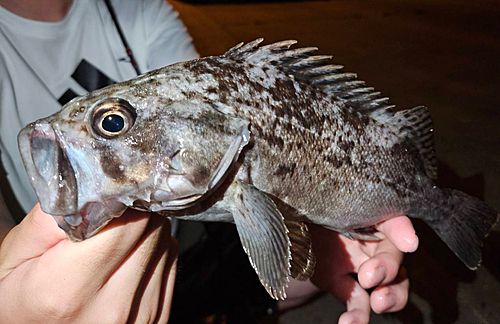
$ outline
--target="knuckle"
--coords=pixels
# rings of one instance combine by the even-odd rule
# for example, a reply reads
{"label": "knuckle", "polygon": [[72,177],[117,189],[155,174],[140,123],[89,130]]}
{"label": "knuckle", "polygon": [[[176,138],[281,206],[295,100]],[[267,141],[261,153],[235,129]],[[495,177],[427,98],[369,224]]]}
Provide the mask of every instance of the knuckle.
{"label": "knuckle", "polygon": [[384,281],[386,283],[393,281],[395,279],[399,272],[400,266],[399,260],[389,253],[383,253],[381,262],[381,265],[385,268],[386,272],[386,277]]}
{"label": "knuckle", "polygon": [[37,302],[32,305],[37,308],[37,312],[41,314],[42,318],[46,318],[52,320],[60,322],[64,320],[69,320],[77,316],[77,315],[81,310],[81,305],[74,300],[65,298],[59,294],[53,293],[55,291],[51,291],[52,293],[43,294],[39,297]]}
{"label": "knuckle", "polygon": [[58,323],[70,321],[72,319],[77,317],[84,309],[86,300],[77,289],[70,289],[70,287],[62,287],[53,282],[51,283],[45,280],[40,280],[40,278],[35,278],[31,284],[26,286],[26,293],[25,306],[28,311],[34,314],[38,314],[42,318],[46,319],[50,322]]}

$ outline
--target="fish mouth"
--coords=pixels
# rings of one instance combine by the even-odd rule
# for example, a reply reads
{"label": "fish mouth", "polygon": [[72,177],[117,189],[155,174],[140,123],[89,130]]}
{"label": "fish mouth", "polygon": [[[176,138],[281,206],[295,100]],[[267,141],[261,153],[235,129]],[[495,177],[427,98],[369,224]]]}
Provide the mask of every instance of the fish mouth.
{"label": "fish mouth", "polygon": [[18,142],[20,151],[25,167],[36,193],[43,211],[52,215],[67,215],[76,213],[78,192],[76,179],[74,171],[67,156],[66,155],[59,137],[50,123],[36,122],[24,128],[18,135]]}

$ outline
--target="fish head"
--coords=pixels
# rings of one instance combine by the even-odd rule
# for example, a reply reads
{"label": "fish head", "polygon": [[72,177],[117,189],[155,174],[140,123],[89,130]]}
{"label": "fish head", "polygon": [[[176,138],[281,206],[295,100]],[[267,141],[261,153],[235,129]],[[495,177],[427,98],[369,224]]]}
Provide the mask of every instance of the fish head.
{"label": "fish head", "polygon": [[91,236],[114,217],[120,216],[127,207],[151,211],[187,209],[216,187],[223,179],[248,141],[249,137],[248,123],[214,108],[214,104],[203,100],[174,99],[167,93],[160,93],[157,86],[148,94],[137,95],[137,88],[128,82],[108,87],[71,101],[58,113],[30,124],[21,131],[18,138],[19,146],[26,169],[44,211],[55,216],[59,224],[73,239],[80,240]]}

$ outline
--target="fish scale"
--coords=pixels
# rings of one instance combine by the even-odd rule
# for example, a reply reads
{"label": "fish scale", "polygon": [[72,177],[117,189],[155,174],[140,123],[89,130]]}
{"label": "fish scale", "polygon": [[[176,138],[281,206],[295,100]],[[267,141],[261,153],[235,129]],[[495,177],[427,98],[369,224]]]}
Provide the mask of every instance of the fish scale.
{"label": "fish scale", "polygon": [[[482,242],[498,218],[498,213],[478,199],[453,189],[441,189],[435,186],[436,168],[432,123],[428,109],[421,107],[398,111],[382,94],[336,64],[331,64],[331,55],[315,55],[316,47],[290,48],[296,41],[287,41],[261,46],[262,38],[252,42],[239,44],[222,55],[175,64],[148,73],[131,80],[106,87],[71,101],[58,113],[30,124],[19,133],[19,147],[27,170],[44,211],[52,215],[73,241],[83,240],[94,235],[114,217],[119,217],[127,207],[157,212],[166,216],[198,221],[223,221],[235,223],[244,249],[261,282],[273,298],[284,299],[290,275],[303,281],[310,278],[314,270],[315,260],[307,224],[318,224],[354,239],[379,240],[372,227],[379,222],[403,214],[425,221],[469,268],[474,269],[480,264]],[[116,129],[107,130],[101,116],[117,117],[125,123]]]}

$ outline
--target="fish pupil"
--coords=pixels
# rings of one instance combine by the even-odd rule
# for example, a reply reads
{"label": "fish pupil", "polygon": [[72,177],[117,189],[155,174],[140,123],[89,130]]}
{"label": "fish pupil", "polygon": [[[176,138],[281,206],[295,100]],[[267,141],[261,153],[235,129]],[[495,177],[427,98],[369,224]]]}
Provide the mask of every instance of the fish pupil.
{"label": "fish pupil", "polygon": [[106,131],[113,133],[119,132],[124,128],[125,122],[122,116],[115,114],[110,114],[103,119],[101,124],[103,129]]}

